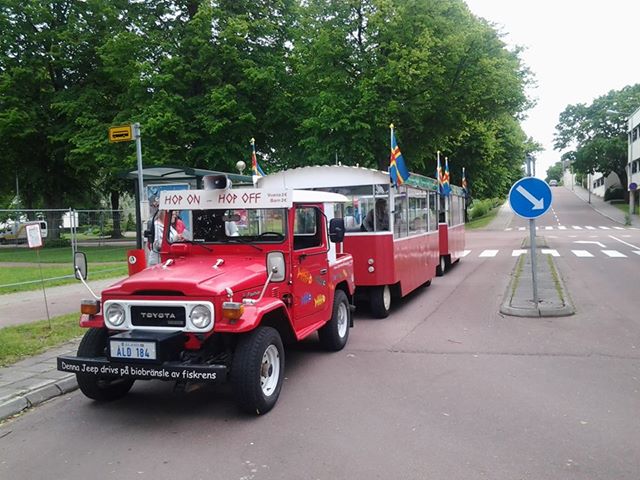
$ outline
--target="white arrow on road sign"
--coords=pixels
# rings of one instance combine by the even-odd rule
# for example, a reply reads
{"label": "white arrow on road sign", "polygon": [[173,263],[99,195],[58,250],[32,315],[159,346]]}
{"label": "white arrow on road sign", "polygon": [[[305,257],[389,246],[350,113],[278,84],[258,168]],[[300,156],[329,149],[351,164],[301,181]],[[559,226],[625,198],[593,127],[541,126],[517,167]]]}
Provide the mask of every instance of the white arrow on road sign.
{"label": "white arrow on road sign", "polygon": [[539,210],[544,209],[544,198],[537,199],[528,191],[519,184],[515,190],[527,199],[527,200],[533,204],[532,210]]}
{"label": "white arrow on road sign", "polygon": [[585,244],[593,244],[597,245],[602,248],[606,248],[606,246],[600,242],[596,241],[574,241],[574,243]]}

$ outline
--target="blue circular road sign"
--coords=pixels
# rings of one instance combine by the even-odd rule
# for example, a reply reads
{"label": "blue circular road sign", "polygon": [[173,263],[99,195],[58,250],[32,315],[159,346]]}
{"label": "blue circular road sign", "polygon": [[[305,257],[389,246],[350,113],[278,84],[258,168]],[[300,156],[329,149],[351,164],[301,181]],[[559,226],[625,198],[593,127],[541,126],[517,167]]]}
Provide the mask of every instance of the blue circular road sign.
{"label": "blue circular road sign", "polygon": [[526,219],[534,219],[546,213],[550,207],[552,202],[552,193],[550,188],[546,182],[534,177],[526,177],[517,181],[511,188],[509,194],[509,202],[512,209],[517,215]]}

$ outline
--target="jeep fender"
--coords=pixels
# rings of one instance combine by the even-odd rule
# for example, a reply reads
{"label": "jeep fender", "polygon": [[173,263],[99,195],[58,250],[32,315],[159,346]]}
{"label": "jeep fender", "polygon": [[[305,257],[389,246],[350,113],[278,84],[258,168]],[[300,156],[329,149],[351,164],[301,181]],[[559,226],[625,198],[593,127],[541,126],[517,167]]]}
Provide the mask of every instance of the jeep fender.
{"label": "jeep fender", "polygon": [[242,317],[236,322],[232,324],[225,320],[221,321],[217,321],[214,330],[218,332],[241,333],[251,331],[261,324],[264,317],[271,312],[279,310],[285,322],[292,328],[292,322],[288,311],[283,301],[277,298],[264,298],[254,305],[245,305]]}

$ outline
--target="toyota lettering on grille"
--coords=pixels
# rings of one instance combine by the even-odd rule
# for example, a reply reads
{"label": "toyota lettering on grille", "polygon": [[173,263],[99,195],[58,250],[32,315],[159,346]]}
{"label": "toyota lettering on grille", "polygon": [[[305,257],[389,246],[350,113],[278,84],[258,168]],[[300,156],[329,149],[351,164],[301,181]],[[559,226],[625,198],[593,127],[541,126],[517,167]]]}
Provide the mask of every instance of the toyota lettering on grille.
{"label": "toyota lettering on grille", "polygon": [[174,313],[158,312],[141,312],[140,314],[143,318],[156,319],[176,319],[176,315]]}
{"label": "toyota lettering on grille", "polygon": [[131,306],[132,326],[146,326],[184,327],[186,323],[186,315],[184,306],[175,306],[137,305]]}

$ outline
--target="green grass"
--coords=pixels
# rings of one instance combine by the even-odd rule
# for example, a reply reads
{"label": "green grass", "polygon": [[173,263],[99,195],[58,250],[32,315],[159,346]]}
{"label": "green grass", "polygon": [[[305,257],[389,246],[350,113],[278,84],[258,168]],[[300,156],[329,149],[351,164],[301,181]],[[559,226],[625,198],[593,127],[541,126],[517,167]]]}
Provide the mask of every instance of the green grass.
{"label": "green grass", "polygon": [[[127,251],[132,247],[122,246],[109,246],[95,247],[82,247],[78,250],[85,252],[89,262],[111,262],[126,261],[127,257]],[[0,262],[22,262],[37,263],[38,258],[35,250],[24,247],[0,248]],[[40,249],[39,255],[41,263],[67,263],[72,264],[72,252],[71,247],[64,247],[62,248],[48,248]]]}
{"label": "green grass", "polygon": [[[629,204],[627,203],[612,203],[613,206],[626,213],[630,212],[629,211]],[[635,210],[637,212],[633,215],[638,215],[638,208],[637,205]]]}
{"label": "green grass", "polygon": [[45,320],[23,325],[5,327],[0,330],[0,366],[5,366],[14,363],[20,359],[41,353],[47,349],[61,344],[82,335],[85,330],[78,326],[79,313],[75,313],[51,318],[51,325]]}
{"label": "green grass", "polygon": [[520,281],[521,276],[523,271],[525,260],[525,255],[520,255],[517,262],[514,275],[513,284],[512,282],[511,301],[515,294]]}
{"label": "green grass", "polygon": [[469,222],[465,225],[465,228],[472,229],[478,229],[486,227],[495,217],[499,211],[500,207],[496,207],[483,216],[473,220]]}
{"label": "green grass", "polygon": [[[10,293],[40,289],[42,288],[40,268],[37,265],[32,267],[4,267],[0,268],[0,295]],[[71,263],[67,266],[42,266],[42,275],[46,281],[44,283],[46,288],[54,286],[69,284],[78,282],[73,275]],[[126,262],[122,262],[115,264],[109,264],[89,265],[88,274],[89,280],[126,276],[128,271]],[[10,285],[12,284],[31,281],[34,282],[21,285]],[[57,278],[57,277],[71,276],[68,278]]]}

